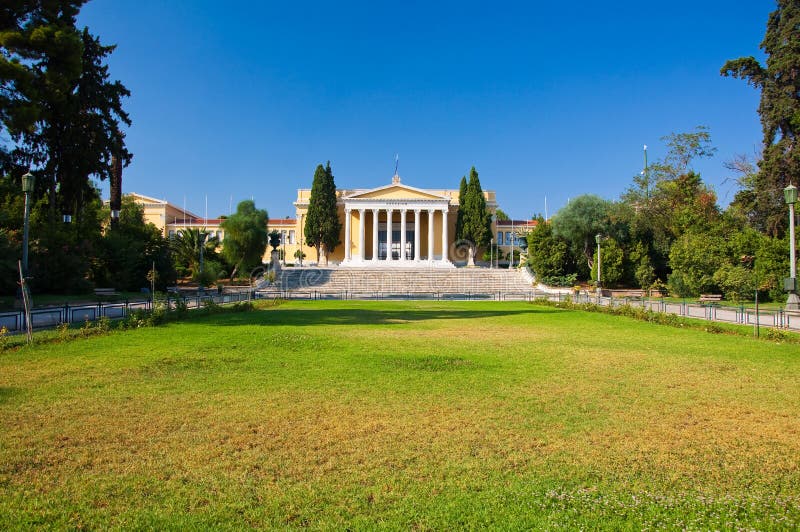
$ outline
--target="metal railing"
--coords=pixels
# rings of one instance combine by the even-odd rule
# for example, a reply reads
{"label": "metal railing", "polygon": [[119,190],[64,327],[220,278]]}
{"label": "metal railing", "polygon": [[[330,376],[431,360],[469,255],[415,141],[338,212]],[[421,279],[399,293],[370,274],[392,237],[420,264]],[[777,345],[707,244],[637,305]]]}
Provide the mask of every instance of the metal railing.
{"label": "metal railing", "polygon": [[[419,300],[446,301],[519,301],[532,302],[538,299],[544,299],[555,302],[589,303],[614,307],[628,305],[652,311],[717,322],[795,330],[800,330],[800,315],[786,311],[782,308],[756,310],[742,306],[724,306],[718,303],[700,303],[667,301],[663,299],[597,296],[588,293],[572,294],[547,292],[540,290],[517,291],[440,291],[388,290],[322,290],[300,289],[287,290],[275,289],[253,291],[246,290],[217,294],[210,292],[199,294],[172,296],[168,299],[157,299],[156,303],[174,309],[179,297],[189,309],[199,308],[210,302],[217,304],[226,304],[257,299],[316,300]],[[62,323],[81,323],[105,317],[111,319],[124,319],[137,310],[152,311],[152,300],[108,302],[41,307],[30,311],[34,330],[54,327]],[[25,331],[24,311],[0,312],[0,328],[5,327],[11,334]]]}
{"label": "metal railing", "polygon": [[[33,329],[44,329],[54,327],[63,323],[83,323],[87,321],[92,322],[102,317],[113,319],[123,319],[129,316],[133,311],[142,311],[149,312],[153,310],[153,300],[145,300],[114,302],[104,302],[77,304],[66,303],[61,306],[48,306],[31,309],[31,321]],[[208,301],[219,305],[251,300],[253,295],[250,290],[234,292],[229,292],[218,294],[210,292],[188,295],[171,295],[169,299],[156,299],[156,305],[163,305],[175,310],[179,298],[189,310],[203,307]],[[15,334],[25,330],[24,310],[14,311],[0,312],[0,328],[5,327],[9,333]]]}

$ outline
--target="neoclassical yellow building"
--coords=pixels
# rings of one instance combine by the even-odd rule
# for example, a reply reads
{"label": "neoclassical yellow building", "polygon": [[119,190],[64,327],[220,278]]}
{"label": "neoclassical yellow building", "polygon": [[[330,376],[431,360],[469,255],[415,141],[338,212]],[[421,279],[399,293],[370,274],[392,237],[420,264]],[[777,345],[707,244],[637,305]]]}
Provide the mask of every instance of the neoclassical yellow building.
{"label": "neoclassical yellow building", "polygon": [[[466,261],[462,253],[455,257],[455,228],[459,203],[459,191],[452,189],[419,189],[403,183],[396,174],[387,185],[369,189],[337,189],[337,206],[341,222],[340,245],[319,262],[333,266],[354,267],[454,267],[453,260]],[[133,199],[143,207],[146,221],[152,223],[162,231],[165,237],[170,237],[187,228],[197,228],[216,235],[224,246],[224,232],[220,226],[222,220],[202,218],[169,202],[132,192]],[[311,189],[299,189],[295,200],[296,218],[269,219],[268,230],[281,234],[281,248],[288,263],[296,262],[296,251],[301,248],[305,256],[302,264],[311,265],[317,263],[316,250],[304,243],[304,228],[311,193]],[[497,208],[495,191],[483,191],[488,209],[493,215]],[[492,231],[502,246],[502,228],[493,222]],[[264,254],[264,262],[270,261],[270,247]]]}
{"label": "neoclassical yellow building", "polygon": [[[452,267],[459,191],[446,189],[420,189],[402,183],[399,176],[395,175],[390,184],[372,189],[337,189],[337,205],[342,226],[340,237],[341,243],[325,258],[329,264],[345,266],[372,267],[405,267],[426,266]],[[311,193],[310,189],[300,189],[294,205],[296,209],[296,230],[300,236],[299,241],[304,243],[303,230]],[[496,198],[494,191],[484,191],[488,210],[494,214],[497,207]],[[314,248],[302,245],[308,260],[315,261],[317,256]],[[287,249],[287,259],[293,256],[294,250]]]}

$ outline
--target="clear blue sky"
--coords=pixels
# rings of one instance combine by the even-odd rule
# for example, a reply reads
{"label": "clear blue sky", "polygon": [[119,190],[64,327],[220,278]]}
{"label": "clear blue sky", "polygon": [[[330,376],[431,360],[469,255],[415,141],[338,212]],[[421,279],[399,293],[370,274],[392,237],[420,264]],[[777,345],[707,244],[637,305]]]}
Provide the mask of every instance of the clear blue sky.
{"label": "clear blue sky", "polygon": [[94,0],[85,6],[78,22],[118,47],[110,60],[111,74],[133,92],[126,106],[134,122],[126,137],[135,158],[124,174],[123,189],[164,198],[203,215],[206,194],[209,217],[227,213],[230,205],[251,197],[273,217],[293,216],[296,189],[310,187],[315,165],[330,159],[339,188],[371,187],[389,184],[398,152],[402,182],[419,187],[454,188],[473,164],[479,171],[483,188],[496,190],[502,209],[519,219],[543,212],[546,195],[550,216],[574,196],[588,192],[615,200],[642,168],[642,146],[647,143],[650,160],[664,156],[663,135],[709,125],[718,155],[695,166],[726,205],[733,193],[722,162],[759,149],[758,92],[743,82],[718,75],[725,60],[749,54],[764,59],[758,48],[775,1],[567,2],[235,2],[136,0]]}

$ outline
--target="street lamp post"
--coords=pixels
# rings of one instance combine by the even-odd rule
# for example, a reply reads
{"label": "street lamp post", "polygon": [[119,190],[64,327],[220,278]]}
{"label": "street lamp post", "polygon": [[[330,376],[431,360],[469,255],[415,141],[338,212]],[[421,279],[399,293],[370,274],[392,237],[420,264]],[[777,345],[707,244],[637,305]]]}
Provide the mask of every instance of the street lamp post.
{"label": "street lamp post", "polygon": [[797,187],[791,184],[784,189],[784,198],[789,207],[789,224],[790,256],[790,277],[784,280],[784,288],[788,293],[786,308],[788,310],[800,310],[800,298],[797,293],[797,286],[795,228],[795,204],[797,201]]}
{"label": "street lamp post", "polygon": [[602,295],[601,282],[601,245],[602,235],[598,233],[595,238],[597,246],[597,294],[599,298]]}
{"label": "street lamp post", "polygon": [[[493,269],[494,263],[494,240],[493,235],[490,241],[490,269]],[[496,216],[494,213],[491,218],[492,223],[491,225],[492,235],[496,234]]]}
{"label": "street lamp post", "polygon": [[22,176],[22,189],[24,193],[24,222],[23,237],[22,260],[22,267],[24,276],[28,276],[28,259],[29,237],[29,226],[31,195],[33,193],[35,185],[35,177],[30,171]]}
{"label": "street lamp post", "polygon": [[202,231],[199,234],[199,239],[200,251],[199,260],[200,258],[199,267],[200,274],[199,279],[200,290],[202,293],[204,286],[204,252],[205,242],[208,235],[206,232]]}

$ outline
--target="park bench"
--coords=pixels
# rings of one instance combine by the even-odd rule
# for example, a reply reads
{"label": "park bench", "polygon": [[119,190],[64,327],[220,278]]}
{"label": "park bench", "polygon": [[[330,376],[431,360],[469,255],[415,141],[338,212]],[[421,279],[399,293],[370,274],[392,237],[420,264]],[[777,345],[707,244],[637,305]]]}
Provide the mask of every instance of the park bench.
{"label": "park bench", "polygon": [[701,294],[700,299],[699,297],[699,302],[704,303],[708,302],[710,303],[717,302],[721,302],[722,298],[722,295],[718,294]]}
{"label": "park bench", "polygon": [[116,296],[120,294],[114,290],[116,289],[112,288],[95,288],[93,293],[97,296]]}

